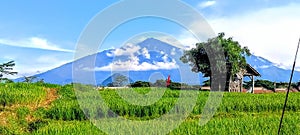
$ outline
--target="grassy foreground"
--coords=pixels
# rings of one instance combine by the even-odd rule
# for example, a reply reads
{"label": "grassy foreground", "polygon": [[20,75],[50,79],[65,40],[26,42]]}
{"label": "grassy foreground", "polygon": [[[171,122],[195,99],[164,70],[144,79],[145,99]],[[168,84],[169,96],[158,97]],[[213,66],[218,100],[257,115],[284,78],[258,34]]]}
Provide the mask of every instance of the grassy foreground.
{"label": "grassy foreground", "polygon": [[[107,134],[103,131],[112,131],[107,133],[124,134],[159,134],[155,129],[168,129],[168,126],[175,125],[171,118],[178,113],[184,113],[189,107],[184,103],[176,105],[181,97],[188,99],[197,94],[194,106],[186,119],[171,131],[166,130],[168,134],[231,134],[277,134],[278,125],[285,96],[284,93],[260,94],[234,93],[225,93],[219,108],[213,118],[207,124],[200,126],[199,121],[210,92],[201,92],[184,90],[182,91],[159,88],[142,88],[128,89],[109,90],[107,89],[97,90],[91,87],[85,86],[78,86],[77,98],[72,85],[61,86],[48,84],[37,84],[13,83],[11,84],[0,84],[0,134],[41,134],[45,135],[50,134]],[[289,100],[282,130],[282,134],[300,134],[300,93],[291,93]],[[175,112],[170,117],[171,121],[158,122],[160,121],[154,121],[169,112]],[[126,122],[118,121],[119,117],[136,122],[134,126],[127,125]],[[134,127],[142,127],[138,122],[145,122],[155,120],[147,125],[141,131]],[[110,109],[103,108],[104,104],[98,101],[100,95],[105,103]],[[80,107],[77,100],[84,99],[86,104]],[[100,127],[107,130],[102,131],[94,125],[94,123]],[[130,94],[134,91],[138,95]],[[149,99],[149,95],[151,100],[143,100]],[[141,106],[140,102],[144,102]]]}

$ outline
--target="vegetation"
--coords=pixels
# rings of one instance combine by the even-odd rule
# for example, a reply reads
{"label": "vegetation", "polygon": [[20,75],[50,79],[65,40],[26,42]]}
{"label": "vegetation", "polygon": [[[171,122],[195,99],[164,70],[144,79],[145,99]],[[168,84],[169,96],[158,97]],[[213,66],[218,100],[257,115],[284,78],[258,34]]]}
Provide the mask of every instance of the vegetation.
{"label": "vegetation", "polygon": [[166,87],[171,89],[172,90],[182,90],[186,89],[191,90],[198,90],[202,87],[198,86],[192,86],[184,83],[172,82],[170,79],[170,83],[167,87],[166,84],[166,80],[160,79],[161,80],[156,80],[156,82],[154,83],[142,81],[137,81],[133,83],[130,84],[130,87],[136,88],[141,87],[159,87],[163,88]]}
{"label": "vegetation", "polygon": [[113,82],[108,83],[107,86],[110,87],[122,87],[126,85],[127,85],[128,81],[129,78],[128,78],[125,76],[121,74],[115,74],[111,77],[112,81]]}
{"label": "vegetation", "polygon": [[[273,90],[273,91],[277,88],[288,88],[288,82],[274,82],[267,80],[255,80],[255,87],[261,87],[265,88],[269,90]],[[243,83],[246,83],[242,86],[247,89],[251,87],[252,87],[252,81],[247,81]],[[300,82],[296,82],[298,83],[293,83],[291,84],[292,88],[297,89],[299,91]]]}
{"label": "vegetation", "polygon": [[[198,126],[199,119],[209,95],[209,92],[171,90],[168,88],[154,88],[148,87],[132,89],[145,96],[154,90],[154,97],[159,96],[159,92],[164,91],[162,96],[155,102],[151,104],[143,106],[132,104],[120,96],[119,92],[123,91],[128,94],[131,89],[115,89],[117,90],[106,89],[97,91],[103,98],[110,109],[106,110],[100,107],[100,103],[96,99],[97,96],[89,93],[87,89],[96,90],[90,86],[79,85],[80,90],[76,92],[79,96],[77,98],[72,85],[59,86],[50,84],[34,83],[12,83],[8,84],[0,84],[0,94],[2,102],[0,110],[0,134],[41,134],[45,135],[50,134],[105,134],[91,123],[88,118],[96,120],[104,120],[108,118],[114,119],[118,115],[124,118],[136,121],[141,120],[143,121],[157,118],[166,113],[173,107],[181,93],[199,94],[195,106],[187,119],[177,128],[168,134],[264,134],[276,134],[285,95],[284,93],[262,94],[232,93],[225,93],[221,104],[213,118],[205,126]],[[299,120],[300,122],[300,93],[290,93],[289,101],[287,105],[287,110],[284,121],[283,134],[298,134],[300,131]],[[85,98],[91,101],[90,106],[83,106],[82,111],[77,101],[78,98]],[[162,126],[161,122],[150,126],[154,128]],[[54,90],[56,96],[51,97],[51,90]],[[184,103],[177,108],[186,108]],[[185,98],[189,98],[188,94]],[[145,132],[150,133],[146,129]]]}
{"label": "vegetation", "polygon": [[[198,43],[196,44],[196,48],[192,48],[191,50],[185,51],[183,56],[181,58],[182,63],[188,63],[192,68],[192,72],[200,72],[204,74],[204,77],[210,77],[214,82],[222,84],[222,78],[219,78],[227,75],[232,76],[238,72],[247,65],[245,57],[247,55],[251,55],[249,50],[246,46],[242,48],[240,44],[236,41],[231,38],[225,38],[225,33],[220,33],[217,37],[210,39],[206,42]],[[215,85],[211,86],[214,90]],[[223,79],[229,79],[229,77]]]}
{"label": "vegetation", "polygon": [[0,84],[0,103],[3,107],[8,106],[10,106],[16,104],[37,104],[46,96],[46,92],[43,87],[39,86],[31,85],[23,83],[9,83],[5,84]]}
{"label": "vegetation", "polygon": [[137,81],[129,85],[132,87],[150,87],[151,83],[149,82],[141,81]]}
{"label": "vegetation", "polygon": [[14,72],[13,69],[13,68],[15,65],[14,61],[10,61],[6,63],[0,64],[0,82],[2,81],[9,82],[13,82],[11,81],[7,78],[4,77],[4,75],[16,75],[17,73],[18,72]]}

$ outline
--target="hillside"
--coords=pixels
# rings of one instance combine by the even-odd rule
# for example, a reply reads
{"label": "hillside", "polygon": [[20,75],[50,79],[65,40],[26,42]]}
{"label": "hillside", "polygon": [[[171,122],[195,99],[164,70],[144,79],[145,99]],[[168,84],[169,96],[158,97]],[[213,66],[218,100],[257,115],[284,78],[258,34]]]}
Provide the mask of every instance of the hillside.
{"label": "hillside", "polygon": [[[182,50],[169,44],[153,38],[149,38],[135,45],[132,44],[126,45],[120,48],[105,50],[93,55],[90,55],[70,63],[65,64],[61,66],[43,73],[34,75],[48,83],[61,84],[67,84],[72,82],[74,78],[72,72],[73,68],[83,72],[89,72],[95,71],[95,84],[102,84],[105,79],[108,78],[115,73],[124,73],[134,81],[145,81],[159,79],[164,79],[170,74],[173,81],[191,84],[197,84],[202,83],[204,79],[201,74],[197,74],[190,71],[190,67],[186,64],[184,64],[180,61],[180,57],[183,53]],[[262,76],[256,79],[264,79],[279,82],[288,82],[291,70],[280,68],[277,64],[258,56],[253,55],[246,58],[248,63],[257,70]],[[90,80],[85,80],[84,75],[78,81],[79,83],[92,84]],[[296,71],[293,80],[295,82],[300,80],[300,72]],[[95,67],[86,67],[87,63],[94,61],[95,57]],[[157,78],[152,78],[153,74],[157,74],[157,73],[162,74]],[[19,82],[23,79],[21,78],[14,80]]]}

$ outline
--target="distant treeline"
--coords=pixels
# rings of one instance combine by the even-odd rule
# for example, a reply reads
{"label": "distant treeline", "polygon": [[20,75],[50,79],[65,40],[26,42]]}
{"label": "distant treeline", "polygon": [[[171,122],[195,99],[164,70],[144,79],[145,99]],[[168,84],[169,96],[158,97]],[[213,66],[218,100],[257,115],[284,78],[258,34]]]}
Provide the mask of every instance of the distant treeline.
{"label": "distant treeline", "polygon": [[168,88],[176,90],[184,89],[195,90],[195,89],[197,90],[201,89],[201,86],[199,85],[189,85],[185,83],[174,82],[170,81],[170,84],[167,86],[166,81],[167,80],[160,79],[162,80],[157,80],[157,81],[153,83],[144,81],[137,81],[128,85],[131,87],[169,87]]}
{"label": "distant treeline", "polygon": [[[277,88],[288,88],[288,84],[290,83],[286,82],[274,82],[267,80],[255,80],[255,87],[263,87],[270,90],[275,90]],[[300,85],[300,81],[298,82],[295,83],[294,81],[291,85],[291,89],[292,88],[299,90]],[[250,81],[245,81],[243,85],[243,87],[247,89],[251,87],[252,87],[252,82]]]}

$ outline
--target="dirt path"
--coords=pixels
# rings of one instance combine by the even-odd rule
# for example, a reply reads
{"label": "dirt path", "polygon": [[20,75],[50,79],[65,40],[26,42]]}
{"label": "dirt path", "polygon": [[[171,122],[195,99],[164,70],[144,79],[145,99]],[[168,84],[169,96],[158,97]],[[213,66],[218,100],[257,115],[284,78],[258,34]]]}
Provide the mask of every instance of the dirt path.
{"label": "dirt path", "polygon": [[[47,93],[46,98],[46,99],[39,104],[38,107],[45,107],[45,108],[49,107],[49,106],[52,102],[58,98],[57,91],[57,89],[53,88],[46,88]],[[36,109],[35,107],[34,110]]]}
{"label": "dirt path", "polygon": [[[24,106],[28,107],[30,110],[31,113],[40,107],[49,108],[51,103],[57,99],[58,98],[58,94],[57,93],[58,89],[52,88],[45,88],[46,94],[46,96],[44,100],[37,104],[26,104],[28,105],[16,104],[11,106],[7,106],[4,108],[0,108],[4,110],[0,111],[0,125],[2,125],[3,126],[8,124],[8,119],[12,117],[15,118],[16,116],[16,111],[19,107]],[[27,121],[33,121],[34,119],[35,118],[31,115],[29,115],[26,117]]]}

